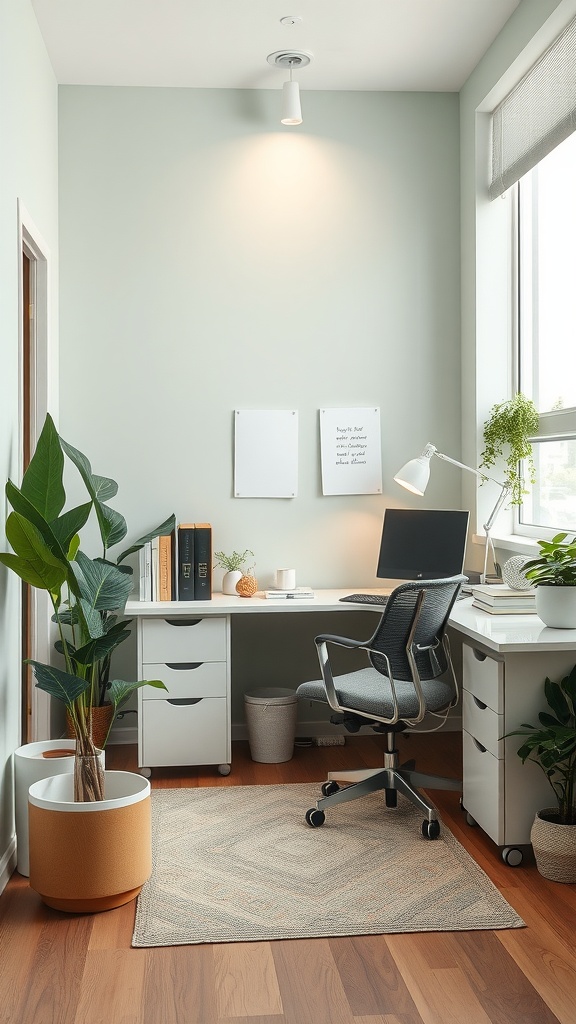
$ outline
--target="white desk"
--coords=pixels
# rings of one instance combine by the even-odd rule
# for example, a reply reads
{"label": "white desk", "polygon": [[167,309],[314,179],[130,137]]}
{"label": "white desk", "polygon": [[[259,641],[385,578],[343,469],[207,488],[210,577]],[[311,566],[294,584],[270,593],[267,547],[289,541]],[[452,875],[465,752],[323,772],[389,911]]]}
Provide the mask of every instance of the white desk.
{"label": "white desk", "polygon": [[[536,723],[538,711],[545,710],[543,687],[544,677],[562,678],[576,662],[576,631],[547,628],[536,615],[491,615],[472,607],[471,597],[455,603],[449,624],[463,641],[463,803],[470,820],[478,823],[502,850],[503,859],[512,864],[522,854],[515,851],[528,842],[535,811],[554,802],[552,791],[542,772],[533,764],[522,765],[516,753],[521,740],[500,738],[524,722]],[[142,603],[129,601],[125,613],[138,621],[138,678],[163,678],[170,692],[142,687],[138,692],[139,766],[144,770],[160,765],[215,764],[226,774],[231,758],[231,723],[230,719],[231,667],[230,625],[232,616],[251,614],[266,615],[379,610],[378,606],[356,605],[338,600],[354,590],[319,590],[313,599],[279,601],[257,595],[248,599],[215,593],[211,601]],[[366,593],[388,593],[383,588]]]}

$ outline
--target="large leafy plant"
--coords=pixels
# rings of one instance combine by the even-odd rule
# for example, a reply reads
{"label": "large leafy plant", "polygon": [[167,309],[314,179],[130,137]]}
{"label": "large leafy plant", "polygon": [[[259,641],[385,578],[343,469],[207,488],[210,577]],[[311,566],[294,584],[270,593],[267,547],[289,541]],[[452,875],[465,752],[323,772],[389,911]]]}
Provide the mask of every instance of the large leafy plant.
{"label": "large leafy plant", "polygon": [[539,556],[526,562],[523,568],[524,575],[536,586],[576,586],[576,536],[567,541],[567,533],[563,532],[555,535],[551,541],[539,540],[538,543],[540,550]]}
{"label": "large leafy plant", "polygon": [[[125,518],[108,504],[119,488],[114,480],[93,474],[89,459],[59,436],[52,419],[48,414],[34,453],[19,489],[9,480],[6,486],[6,495],[12,508],[6,523],[6,535],[14,553],[0,553],[0,561],[27,583],[49,594],[59,637],[55,645],[63,660],[63,667],[32,661],[37,686],[65,704],[71,717],[76,735],[76,755],[86,766],[86,772],[76,771],[75,799],[102,799],[102,774],[89,765],[96,752],[92,736],[92,708],[110,702],[115,713],[138,687],[146,685],[165,688],[160,680],[130,682],[109,678],[111,654],[130,634],[130,620],[123,619],[123,610],[132,589],[132,567],[122,563],[147,541],[174,528],[174,516],[121,553],[114,561],[109,557],[109,549],[120,543],[127,534]],[[63,509],[67,499],[64,483],[65,455],[76,468],[86,488],[88,501],[67,510]],[[97,520],[102,547],[102,555],[92,558],[82,550],[80,534],[93,511]]]}
{"label": "large leafy plant", "polygon": [[524,723],[521,729],[511,732],[508,736],[521,736],[525,739],[517,752],[523,763],[530,760],[536,763],[545,774],[554,792],[558,806],[557,822],[567,825],[576,825],[576,664],[569,674],[558,683],[546,678],[544,685],[545,696],[552,713],[542,712],[538,715],[540,728]]}

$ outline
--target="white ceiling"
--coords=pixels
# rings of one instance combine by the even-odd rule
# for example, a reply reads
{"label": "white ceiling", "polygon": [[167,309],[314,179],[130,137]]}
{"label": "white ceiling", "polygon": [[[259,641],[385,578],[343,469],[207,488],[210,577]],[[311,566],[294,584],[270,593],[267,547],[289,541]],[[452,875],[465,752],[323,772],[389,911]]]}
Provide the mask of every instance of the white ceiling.
{"label": "white ceiling", "polygon": [[[309,66],[295,73],[303,88],[325,90],[458,91],[521,0],[289,0],[61,0],[31,0],[59,84],[218,88],[277,89],[287,73],[266,63],[267,54],[280,50],[302,50],[314,55]],[[285,27],[280,18],[299,15],[301,22]]]}

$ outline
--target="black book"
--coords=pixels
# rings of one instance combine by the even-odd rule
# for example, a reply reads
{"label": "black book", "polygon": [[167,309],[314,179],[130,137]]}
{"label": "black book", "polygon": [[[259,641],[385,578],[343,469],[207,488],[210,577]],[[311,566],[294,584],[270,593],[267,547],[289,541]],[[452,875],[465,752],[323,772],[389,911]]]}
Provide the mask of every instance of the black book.
{"label": "black book", "polygon": [[194,578],[194,600],[210,600],[212,588],[212,532],[211,525],[207,523],[195,523]]}
{"label": "black book", "polygon": [[194,577],[195,555],[195,531],[194,524],[180,524],[178,528],[177,576],[178,600],[183,601],[194,601]]}

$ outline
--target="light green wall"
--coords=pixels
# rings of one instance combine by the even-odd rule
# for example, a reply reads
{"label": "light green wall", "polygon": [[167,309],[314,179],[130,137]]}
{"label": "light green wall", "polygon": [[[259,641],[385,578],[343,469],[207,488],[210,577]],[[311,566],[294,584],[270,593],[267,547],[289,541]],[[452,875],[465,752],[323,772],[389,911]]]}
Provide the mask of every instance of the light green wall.
{"label": "light green wall", "polygon": [[[2,482],[9,476],[16,477],[18,473],[18,251],[17,200],[21,201],[50,250],[53,263],[50,332],[56,334],[58,241],[57,232],[57,87],[29,0],[2,0],[0,7],[0,391],[0,478]],[[0,574],[0,888],[13,841],[11,753],[20,744],[19,723],[20,680],[18,580],[3,570]],[[4,499],[0,504],[0,543],[5,550],[4,529],[6,511]]]}

